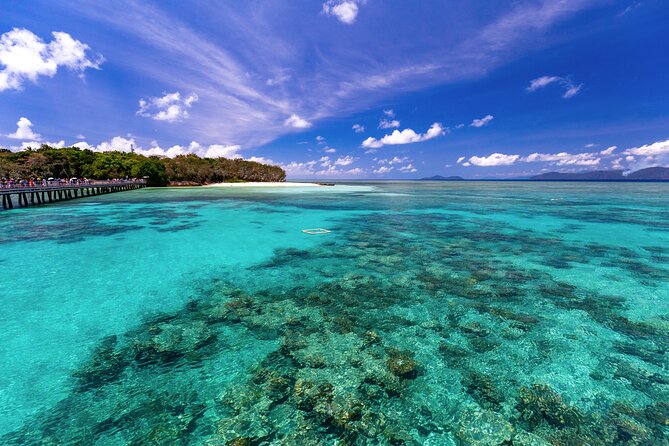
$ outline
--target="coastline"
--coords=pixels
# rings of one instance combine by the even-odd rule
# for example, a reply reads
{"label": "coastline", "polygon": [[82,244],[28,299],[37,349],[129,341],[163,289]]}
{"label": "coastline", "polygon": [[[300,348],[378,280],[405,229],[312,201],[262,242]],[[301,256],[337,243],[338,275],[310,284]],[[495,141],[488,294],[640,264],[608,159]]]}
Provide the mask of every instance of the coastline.
{"label": "coastline", "polygon": [[317,183],[285,182],[239,182],[237,183],[215,183],[203,185],[202,187],[325,187]]}

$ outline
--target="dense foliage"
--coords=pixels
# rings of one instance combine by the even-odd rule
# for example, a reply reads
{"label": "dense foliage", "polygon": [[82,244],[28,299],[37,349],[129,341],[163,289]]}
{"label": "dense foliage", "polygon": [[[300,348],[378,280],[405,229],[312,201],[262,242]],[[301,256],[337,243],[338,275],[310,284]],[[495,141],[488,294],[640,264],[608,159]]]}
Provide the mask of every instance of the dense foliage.
{"label": "dense foliage", "polygon": [[219,182],[244,181],[285,181],[285,172],[279,167],[238,159],[214,158],[201,158],[193,154],[169,158],[154,156],[147,157],[136,153],[120,152],[95,152],[74,147],[66,148],[53,148],[43,144],[40,149],[32,149],[16,152],[0,149],[0,177],[13,178],[69,178],[73,177],[103,180],[113,178],[138,178],[147,177],[150,186],[164,186],[171,182],[195,183],[200,184]]}

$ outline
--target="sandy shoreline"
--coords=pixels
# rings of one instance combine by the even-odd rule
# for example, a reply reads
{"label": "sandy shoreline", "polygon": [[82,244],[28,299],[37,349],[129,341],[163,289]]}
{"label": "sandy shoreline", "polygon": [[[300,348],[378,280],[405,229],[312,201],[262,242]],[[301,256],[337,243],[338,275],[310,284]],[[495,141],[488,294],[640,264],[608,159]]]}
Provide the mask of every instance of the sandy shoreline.
{"label": "sandy shoreline", "polygon": [[217,183],[209,184],[202,187],[321,187],[321,185],[315,183],[287,182],[241,182],[239,183]]}

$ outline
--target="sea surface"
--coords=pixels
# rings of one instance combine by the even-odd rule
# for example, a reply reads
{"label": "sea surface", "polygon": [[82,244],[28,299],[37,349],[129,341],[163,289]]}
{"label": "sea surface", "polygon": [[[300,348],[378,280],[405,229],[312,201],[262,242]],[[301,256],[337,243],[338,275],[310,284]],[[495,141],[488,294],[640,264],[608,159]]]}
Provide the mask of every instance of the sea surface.
{"label": "sea surface", "polygon": [[[669,183],[404,182],[359,182],[319,188],[193,188],[137,190],[0,213],[0,445],[181,445],[655,445],[669,445]],[[301,232],[311,227],[332,231],[318,236]]]}

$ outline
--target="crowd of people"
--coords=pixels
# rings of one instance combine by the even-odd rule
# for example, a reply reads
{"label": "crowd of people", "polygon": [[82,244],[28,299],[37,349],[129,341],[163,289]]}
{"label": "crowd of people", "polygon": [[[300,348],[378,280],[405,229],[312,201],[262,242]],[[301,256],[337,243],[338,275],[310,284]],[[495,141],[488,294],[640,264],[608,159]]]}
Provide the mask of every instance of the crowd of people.
{"label": "crowd of people", "polygon": [[101,180],[92,180],[84,178],[72,178],[68,179],[58,178],[57,179],[53,178],[23,178],[19,179],[2,177],[0,180],[0,188],[6,189],[13,188],[24,188],[43,187],[56,186],[79,185],[88,185],[100,183],[133,183],[146,181],[142,179],[131,179],[127,178],[123,179],[112,179],[100,181]]}

